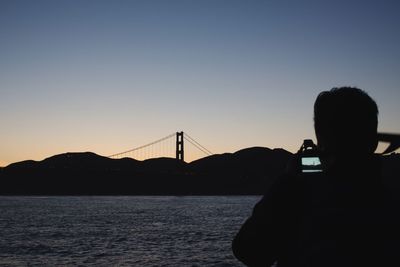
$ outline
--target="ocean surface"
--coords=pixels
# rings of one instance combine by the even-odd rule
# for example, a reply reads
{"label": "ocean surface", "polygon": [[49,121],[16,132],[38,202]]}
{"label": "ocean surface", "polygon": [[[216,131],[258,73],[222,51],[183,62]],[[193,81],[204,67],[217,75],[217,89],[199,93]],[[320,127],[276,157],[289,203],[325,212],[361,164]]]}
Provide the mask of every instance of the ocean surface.
{"label": "ocean surface", "polygon": [[254,205],[260,198],[256,196],[235,196],[173,197],[169,196],[149,197],[142,196],[72,197],[23,197],[0,197],[0,266],[242,266],[233,256],[231,250],[231,241],[243,222],[250,214]]}

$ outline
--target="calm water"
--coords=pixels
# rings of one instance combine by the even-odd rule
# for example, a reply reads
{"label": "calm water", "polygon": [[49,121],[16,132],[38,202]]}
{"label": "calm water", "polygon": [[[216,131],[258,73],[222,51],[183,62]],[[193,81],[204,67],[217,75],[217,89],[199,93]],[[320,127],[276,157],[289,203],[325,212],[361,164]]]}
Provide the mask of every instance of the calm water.
{"label": "calm water", "polygon": [[77,266],[212,266],[242,266],[234,258],[231,252],[231,240],[260,197],[0,197],[0,266]]}

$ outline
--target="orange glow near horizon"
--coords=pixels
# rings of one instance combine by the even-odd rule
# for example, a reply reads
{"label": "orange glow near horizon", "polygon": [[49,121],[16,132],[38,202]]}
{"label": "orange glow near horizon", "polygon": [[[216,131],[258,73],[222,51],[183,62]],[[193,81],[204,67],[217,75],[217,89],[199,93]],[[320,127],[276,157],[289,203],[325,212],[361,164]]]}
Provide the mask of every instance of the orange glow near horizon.
{"label": "orange glow near horizon", "polygon": [[[40,161],[52,156],[69,152],[92,152],[102,156],[109,156],[116,153],[119,146],[119,152],[126,151],[127,147],[123,148],[122,145],[93,143],[95,144],[83,146],[80,149],[66,146],[53,146],[41,147],[36,151],[28,151],[23,154],[14,154],[8,158],[3,156],[3,157],[0,161],[0,167],[4,167],[12,163],[28,160]],[[294,145],[293,147],[273,146],[262,144],[239,142],[235,145],[228,147],[225,143],[207,145],[203,142],[201,143],[214,154],[233,153],[243,149],[257,146],[271,148],[271,149],[278,148],[282,148],[293,153],[297,151],[299,145]],[[168,143],[154,148],[150,148],[149,151],[143,151],[136,153],[128,153],[123,157],[129,157],[138,160],[144,160],[150,158],[166,157],[175,158],[175,139],[171,138]],[[208,156],[196,148],[191,144],[185,140],[185,161],[189,162]],[[140,145],[136,145],[137,148]]]}
{"label": "orange glow near horizon", "polygon": [[[4,158],[0,160],[0,167],[5,167],[10,164],[26,160],[31,160],[40,161],[52,156],[69,152],[92,152],[97,154],[101,156],[108,156],[116,152],[112,147],[103,147],[103,152],[98,151],[92,147],[92,149],[74,150],[59,151],[55,151],[49,148],[41,153],[31,154],[24,158],[15,156],[10,158],[10,160],[4,159]],[[275,147],[263,145],[251,145],[242,147],[238,147],[233,149],[227,149],[226,147],[220,146],[218,150],[217,147],[213,147],[214,149],[209,148],[214,154],[233,153],[239,151],[239,150],[256,146],[264,147],[272,149],[277,148],[282,148],[292,153],[296,153],[299,148],[301,143],[298,145],[293,143],[291,147],[275,146]],[[185,161],[189,162],[208,156],[195,148],[189,143],[185,141]],[[170,150],[166,153],[164,153],[168,151],[164,150],[161,152],[166,154],[157,154],[156,152],[152,158],[164,157],[175,158],[175,141],[173,140],[173,144],[169,146]],[[133,158],[137,160],[144,160],[149,158],[143,153],[139,153],[135,155],[133,154],[127,154],[126,157]],[[376,151],[376,153],[381,153],[389,145],[386,143],[380,142]],[[396,153],[400,152],[399,148]]]}

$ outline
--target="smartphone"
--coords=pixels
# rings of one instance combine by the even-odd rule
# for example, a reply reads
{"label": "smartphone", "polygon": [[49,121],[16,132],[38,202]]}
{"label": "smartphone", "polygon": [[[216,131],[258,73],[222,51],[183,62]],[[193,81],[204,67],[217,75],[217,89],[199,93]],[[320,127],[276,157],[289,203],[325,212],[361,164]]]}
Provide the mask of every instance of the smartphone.
{"label": "smartphone", "polygon": [[301,159],[301,171],[304,173],[318,172],[322,172],[322,167],[321,162],[319,157],[315,156],[302,156]]}
{"label": "smartphone", "polygon": [[313,142],[311,139],[305,139],[303,143],[298,152],[300,156],[300,168],[302,173],[306,173],[321,172],[323,171],[317,147]]}

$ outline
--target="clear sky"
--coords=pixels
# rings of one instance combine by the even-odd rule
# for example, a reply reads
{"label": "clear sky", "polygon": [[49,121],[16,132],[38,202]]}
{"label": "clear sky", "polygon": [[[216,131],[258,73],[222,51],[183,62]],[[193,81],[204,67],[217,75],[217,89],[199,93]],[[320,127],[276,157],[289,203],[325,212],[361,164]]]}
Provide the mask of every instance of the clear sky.
{"label": "clear sky", "polygon": [[[70,151],[91,151],[103,155],[109,155],[145,144],[177,131],[183,130],[214,153],[232,152],[250,146],[281,147],[293,152],[299,148],[304,138],[314,138],[312,115],[313,102],[320,91],[343,85],[357,86],[367,91],[377,102],[380,108],[380,131],[400,132],[400,1],[281,1],[190,0],[186,1],[127,1],[119,0],[99,1],[79,0],[39,1],[0,0],[0,166],[27,159],[41,160],[49,156]],[[194,157],[188,149],[186,158],[189,162]]]}

